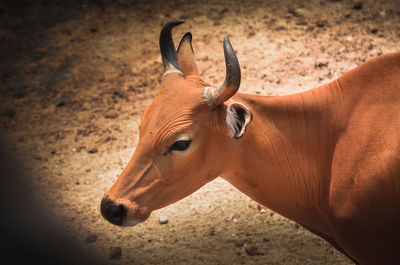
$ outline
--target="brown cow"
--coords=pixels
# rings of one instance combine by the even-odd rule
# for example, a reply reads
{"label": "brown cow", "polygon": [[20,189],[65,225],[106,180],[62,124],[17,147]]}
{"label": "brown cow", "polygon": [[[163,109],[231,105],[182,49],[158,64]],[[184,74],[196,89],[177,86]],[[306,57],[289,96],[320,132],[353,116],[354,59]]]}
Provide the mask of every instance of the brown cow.
{"label": "brown cow", "polygon": [[219,87],[213,87],[200,78],[193,56],[190,32],[184,35],[176,52],[171,36],[171,29],[184,21],[172,21],[163,26],[160,36],[160,46],[165,72],[163,76],[159,93],[142,117],[139,143],[130,161],[110,190],[106,192],[101,204],[102,215],[111,223],[122,226],[134,225],[147,219],[152,211],[182,199],[217,177],[221,176],[254,200],[296,222],[325,239],[355,262],[362,264],[400,264],[400,53],[386,55],[370,60],[328,84],[297,94],[273,97],[236,93],[240,84],[240,67],[228,37],[223,41],[226,64],[226,79]]}

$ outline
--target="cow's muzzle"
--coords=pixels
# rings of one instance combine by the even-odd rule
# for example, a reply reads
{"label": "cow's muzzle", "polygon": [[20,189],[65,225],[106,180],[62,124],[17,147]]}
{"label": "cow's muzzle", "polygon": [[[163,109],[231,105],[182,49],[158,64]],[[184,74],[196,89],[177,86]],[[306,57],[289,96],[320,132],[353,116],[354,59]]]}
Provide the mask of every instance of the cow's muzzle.
{"label": "cow's muzzle", "polygon": [[106,196],[102,199],[100,208],[102,216],[108,221],[113,224],[120,226],[122,226],[124,222],[127,212],[127,211],[126,207],[122,204],[118,204],[113,201],[108,197]]}

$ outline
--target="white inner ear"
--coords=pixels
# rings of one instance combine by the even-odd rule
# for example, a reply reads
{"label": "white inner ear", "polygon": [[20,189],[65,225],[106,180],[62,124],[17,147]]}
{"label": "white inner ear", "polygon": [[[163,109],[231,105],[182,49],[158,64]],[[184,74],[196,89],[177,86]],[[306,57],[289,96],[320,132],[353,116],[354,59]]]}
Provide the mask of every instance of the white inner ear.
{"label": "white inner ear", "polygon": [[229,105],[227,109],[226,122],[228,126],[230,132],[230,136],[235,138],[239,138],[242,137],[245,131],[246,127],[250,122],[252,119],[252,114],[251,112],[244,104],[240,103],[233,103]]}

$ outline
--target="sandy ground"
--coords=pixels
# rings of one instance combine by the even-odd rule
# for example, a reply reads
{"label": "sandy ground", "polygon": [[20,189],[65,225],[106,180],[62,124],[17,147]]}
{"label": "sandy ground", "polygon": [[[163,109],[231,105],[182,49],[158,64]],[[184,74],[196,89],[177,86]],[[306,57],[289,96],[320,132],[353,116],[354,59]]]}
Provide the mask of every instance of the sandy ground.
{"label": "sandy ground", "polygon": [[[225,73],[222,47],[223,36],[229,35],[242,67],[242,83],[240,91],[265,95],[282,95],[301,91],[329,82],[359,64],[370,58],[399,50],[400,30],[400,1],[360,1],[320,0],[295,3],[289,0],[269,1],[94,1],[79,1],[17,1],[7,4],[0,4],[0,27],[1,87],[0,124],[3,139],[9,146],[20,168],[34,177],[25,180],[45,209],[59,222],[59,226],[73,234],[80,247],[97,256],[106,264],[351,264],[350,261],[321,239],[281,216],[258,205],[221,179],[215,180],[184,200],[154,212],[148,221],[131,228],[119,228],[108,223],[100,215],[99,204],[105,190],[109,188],[132,154],[138,141],[138,125],[142,113],[157,93],[162,72],[161,60],[158,48],[158,36],[162,23],[175,18],[185,19],[186,23],[173,31],[176,43],[187,30],[192,32],[196,59],[203,79],[213,84],[221,83]],[[163,226],[158,223],[159,215],[168,215],[169,223]],[[249,249],[256,248],[259,255],[253,255]]]}

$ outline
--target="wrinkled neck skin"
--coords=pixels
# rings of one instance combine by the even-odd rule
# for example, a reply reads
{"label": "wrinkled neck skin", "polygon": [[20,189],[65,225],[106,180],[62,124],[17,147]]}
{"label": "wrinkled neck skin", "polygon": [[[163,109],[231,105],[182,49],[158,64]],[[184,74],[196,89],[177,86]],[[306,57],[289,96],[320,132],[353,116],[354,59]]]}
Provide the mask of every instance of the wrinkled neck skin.
{"label": "wrinkled neck skin", "polygon": [[331,174],[330,173],[335,144],[342,127],[341,108],[343,104],[343,94],[336,80],[326,85],[301,93],[292,95],[275,97],[258,96],[238,93],[231,100],[245,104],[253,112],[253,120],[247,127],[244,136],[239,139],[231,139],[230,162],[226,166],[221,176],[241,191],[256,201],[290,219],[328,235],[331,234],[328,222],[329,215],[328,204]]}

